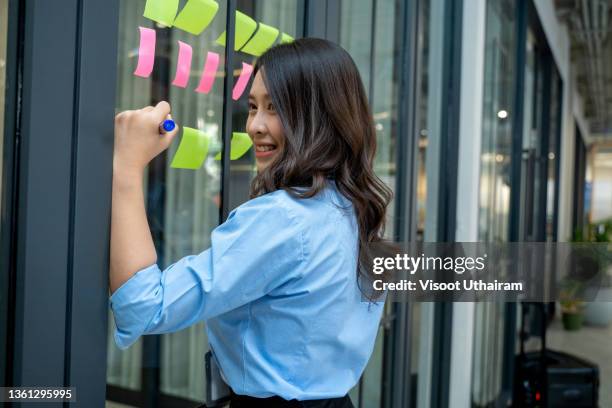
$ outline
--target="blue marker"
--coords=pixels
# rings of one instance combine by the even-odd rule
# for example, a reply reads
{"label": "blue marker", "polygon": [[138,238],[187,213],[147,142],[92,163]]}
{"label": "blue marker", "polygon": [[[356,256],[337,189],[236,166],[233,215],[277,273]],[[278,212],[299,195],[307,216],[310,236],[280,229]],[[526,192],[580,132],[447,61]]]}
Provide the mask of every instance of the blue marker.
{"label": "blue marker", "polygon": [[166,119],[161,125],[160,123],[159,129],[161,134],[166,134],[164,133],[170,132],[174,130],[176,126],[175,122],[171,119]]}

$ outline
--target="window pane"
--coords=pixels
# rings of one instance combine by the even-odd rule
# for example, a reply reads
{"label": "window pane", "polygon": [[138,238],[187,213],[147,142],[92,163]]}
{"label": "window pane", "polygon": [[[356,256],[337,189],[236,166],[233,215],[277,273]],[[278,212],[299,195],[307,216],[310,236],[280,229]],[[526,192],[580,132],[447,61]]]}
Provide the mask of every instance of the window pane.
{"label": "window pane", "polygon": [[[514,113],[512,109],[513,98],[515,55],[515,12],[516,2],[509,0],[489,0],[487,4],[486,19],[485,55],[483,101],[483,124],[481,158],[479,221],[479,241],[507,241],[509,232],[508,227],[510,204],[510,184],[512,133],[512,126],[522,126],[514,122]],[[474,350],[482,350],[473,356],[472,400],[476,406],[484,406],[495,400],[501,391],[504,339],[505,305],[500,303],[477,303],[475,307],[474,326]]]}
{"label": "window pane", "polygon": [[484,93],[483,116],[483,134],[481,160],[479,235],[479,241],[506,241],[508,237],[508,229],[510,182],[510,160],[513,122],[512,101],[514,78],[513,68],[515,63],[514,2],[506,0],[489,0],[487,4]]}
{"label": "window pane", "polygon": [[[177,125],[197,129],[208,137],[208,151],[201,165],[195,165],[196,170],[172,167],[173,160],[181,151],[181,134],[166,152],[150,164],[145,182],[147,193],[147,212],[158,255],[158,263],[163,269],[184,256],[201,252],[210,246],[210,232],[218,225],[220,218],[221,161],[216,157],[222,146],[222,119],[224,103],[233,105],[234,115],[231,131],[244,133],[246,121],[248,85],[239,101],[224,100],[223,83],[225,46],[217,39],[225,30],[227,2],[218,1],[219,8],[211,22],[198,36],[176,27],[169,29],[144,17],[145,0],[121,0],[120,7],[117,111],[135,109],[169,99]],[[201,401],[205,399],[205,375],[204,358],[208,345],[203,322],[177,333],[160,336],[160,393]],[[128,350],[120,351],[109,337],[108,383],[138,390],[141,386],[142,338]],[[298,0],[267,0],[249,3],[250,9],[239,11],[259,22],[278,28],[280,32],[296,38]],[[246,154],[231,163],[230,176],[231,190],[230,210],[246,200],[254,168],[252,148]],[[150,75],[134,75],[139,63],[140,27],[155,30],[155,59]],[[211,90],[196,93],[209,52],[219,54],[219,62]],[[176,74],[181,63],[179,55],[181,44],[190,46],[192,53],[191,65],[186,78],[188,84],[181,84]],[[255,57],[243,52],[236,52],[234,59],[234,83],[240,74],[243,62],[253,64]],[[187,2],[180,0],[179,14]],[[237,33],[242,28],[237,23]]]}
{"label": "window pane", "polygon": [[[398,73],[399,61],[399,50],[395,37],[398,21],[396,12],[399,2],[395,0],[356,0],[341,2],[340,45],[348,51],[358,67],[371,107],[375,123],[377,139],[377,149],[374,166],[376,174],[394,191],[396,186],[396,173],[397,107],[399,83]],[[360,382],[351,392],[351,397],[356,407],[379,407],[382,400],[383,341],[386,331],[381,325],[372,355]],[[388,238],[394,236],[395,205],[393,200],[389,206],[385,234]],[[390,308],[388,303],[385,308],[385,315],[390,314]]]}
{"label": "window pane", "polygon": [[[226,13],[225,2],[219,2],[219,8],[211,22],[200,35],[194,35],[177,28],[166,28],[143,16],[145,0],[121,0],[120,6],[119,41],[118,47],[117,110],[136,109],[165,100],[170,101],[173,117],[179,126],[197,129],[209,138],[209,150],[196,170],[172,167],[173,160],[182,144],[182,131],[169,149],[150,164],[145,181],[147,212],[158,255],[158,264],[162,269],[186,255],[199,253],[210,246],[210,233],[219,223],[220,161],[213,156],[220,150],[223,103],[223,80],[225,47],[215,41],[225,29]],[[160,392],[200,401],[205,399],[204,356],[208,348],[203,322],[177,333],[160,336],[161,349],[159,358],[160,376]],[[137,390],[141,389],[142,349],[143,338],[127,350],[120,351],[109,336],[108,347],[108,383]],[[134,74],[139,62],[140,35],[139,26],[155,30],[155,59],[150,75],[143,77]],[[211,90],[207,93],[196,92],[209,51],[219,54],[219,63],[214,76]],[[187,83],[184,87],[176,80],[179,63],[179,41],[192,48],[191,66],[187,71]],[[180,11],[185,2],[180,2]]]}
{"label": "window pane", "polygon": [[[156,208],[159,216],[164,222],[157,222],[164,227],[159,233],[158,252],[162,250],[164,268],[185,256],[199,253],[210,247],[210,233],[219,224],[220,198],[220,180],[221,162],[215,159],[215,148],[220,148],[223,105],[223,85],[222,74],[224,70],[223,56],[225,48],[214,42],[225,29],[226,15],[226,2],[218,2],[219,10],[209,26],[198,37],[175,28],[170,31],[169,59],[172,74],[178,63],[178,40],[193,47],[193,55],[189,85],[185,88],[170,85],[173,75],[165,78],[164,86],[168,91],[173,113],[178,123],[204,132],[209,138],[209,153],[198,170],[170,168],[170,159],[166,164],[165,178],[160,176],[157,183],[149,182],[149,188],[160,189],[149,193],[157,196],[164,194],[165,206]],[[205,401],[205,354],[209,349],[203,321],[179,332],[161,336],[161,392],[167,394],[200,401]],[[219,54],[219,64],[212,90],[207,94],[194,92],[194,88],[198,85],[209,51]],[[179,145],[176,140],[168,151],[168,160],[176,155]]]}
{"label": "window pane", "polygon": [[[377,151],[374,165],[376,173],[390,188],[395,189],[396,165],[395,154],[397,134],[397,91],[399,87],[398,75],[399,53],[396,42],[396,17],[397,0],[356,0],[342,2],[340,33],[340,45],[347,50],[357,65],[369,99],[375,123],[377,138]],[[395,206],[393,200],[388,208],[388,216],[385,233],[388,237],[392,237],[394,230]]]}
{"label": "window pane", "polygon": [[[298,11],[298,0],[258,0],[244,3],[245,8],[238,9],[243,13],[251,17],[255,20],[278,29],[280,33],[284,33],[294,38],[298,37],[297,29]],[[230,196],[229,211],[248,200],[251,181],[256,174],[254,150],[250,148],[247,153],[235,160],[231,160],[230,171]],[[232,131],[237,132],[246,132],[246,123],[248,115],[248,93],[252,82],[252,78],[240,99],[233,104]],[[235,83],[242,70],[242,63],[254,64],[256,57],[240,51],[235,54],[233,71]]]}
{"label": "window pane", "polygon": [[[446,59],[451,58],[445,41],[445,31],[451,28],[440,22],[445,20],[449,3],[442,0],[424,0],[419,2],[419,25],[417,41],[417,61],[418,65],[416,90],[417,94],[416,111],[416,132],[414,136],[418,141],[416,202],[417,206],[416,240],[435,243],[438,239],[438,218],[440,179],[440,172],[443,166],[440,162],[442,148],[443,96],[445,89],[443,82],[443,69]],[[431,406],[432,373],[433,361],[431,352],[433,343],[435,303],[418,303],[410,304],[411,322],[411,393],[413,406]]]}

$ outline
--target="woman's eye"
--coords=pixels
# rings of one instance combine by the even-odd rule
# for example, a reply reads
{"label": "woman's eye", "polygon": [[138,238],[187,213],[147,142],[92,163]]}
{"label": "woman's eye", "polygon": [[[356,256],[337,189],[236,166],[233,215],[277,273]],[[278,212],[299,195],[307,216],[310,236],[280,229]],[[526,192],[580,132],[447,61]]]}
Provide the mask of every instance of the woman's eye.
{"label": "woman's eye", "polygon": [[249,104],[249,111],[256,111],[257,109],[257,107],[253,104]]}
{"label": "woman's eye", "polygon": [[268,106],[268,110],[273,111],[275,110],[273,104],[269,104]]}

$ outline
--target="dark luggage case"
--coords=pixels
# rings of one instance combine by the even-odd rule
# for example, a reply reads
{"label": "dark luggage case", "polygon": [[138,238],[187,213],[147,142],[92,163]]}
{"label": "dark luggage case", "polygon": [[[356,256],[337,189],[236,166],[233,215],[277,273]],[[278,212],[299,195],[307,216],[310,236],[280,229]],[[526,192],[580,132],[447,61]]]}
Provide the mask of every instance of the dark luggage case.
{"label": "dark luggage case", "polygon": [[[544,304],[538,303],[523,303],[521,320],[520,351],[516,358],[513,406],[524,408],[594,408],[598,408],[599,372],[598,366],[590,362],[572,355],[546,348],[546,308]],[[540,312],[539,317],[539,324],[532,326],[540,326],[539,334],[542,346],[539,351],[526,352],[523,343],[533,335],[525,329],[526,314],[535,309]]]}

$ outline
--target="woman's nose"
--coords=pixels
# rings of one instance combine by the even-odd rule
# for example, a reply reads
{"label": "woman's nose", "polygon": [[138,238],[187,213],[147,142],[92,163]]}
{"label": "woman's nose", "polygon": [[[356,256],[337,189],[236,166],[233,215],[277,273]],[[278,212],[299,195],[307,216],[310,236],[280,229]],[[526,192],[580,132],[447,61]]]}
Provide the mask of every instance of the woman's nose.
{"label": "woman's nose", "polygon": [[267,128],[262,114],[258,113],[257,113],[252,119],[249,124],[249,130],[248,128],[249,133],[254,134],[265,134]]}

